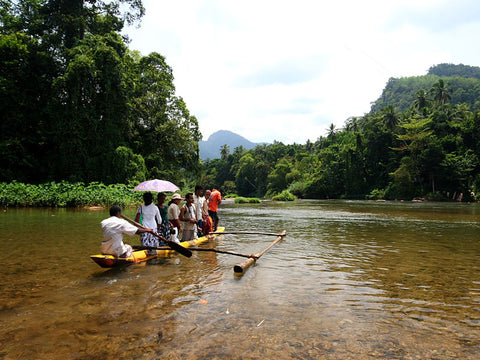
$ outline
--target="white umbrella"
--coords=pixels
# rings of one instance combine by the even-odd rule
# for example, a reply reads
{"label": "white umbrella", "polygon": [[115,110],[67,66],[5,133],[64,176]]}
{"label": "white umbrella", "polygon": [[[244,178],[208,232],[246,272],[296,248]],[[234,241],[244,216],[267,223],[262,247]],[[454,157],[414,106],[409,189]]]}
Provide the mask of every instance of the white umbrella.
{"label": "white umbrella", "polygon": [[173,192],[179,190],[179,189],[176,185],[169,181],[165,180],[154,179],[152,180],[145,181],[141,183],[134,188],[135,191],[143,191],[164,192]]}

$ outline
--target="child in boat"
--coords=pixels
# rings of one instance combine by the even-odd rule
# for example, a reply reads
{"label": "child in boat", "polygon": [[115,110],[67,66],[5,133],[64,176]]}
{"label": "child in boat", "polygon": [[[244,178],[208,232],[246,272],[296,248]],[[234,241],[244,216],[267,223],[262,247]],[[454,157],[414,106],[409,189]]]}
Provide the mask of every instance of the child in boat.
{"label": "child in boat", "polygon": [[121,207],[115,205],[110,208],[110,217],[102,221],[101,225],[103,233],[103,238],[101,246],[101,253],[107,255],[112,255],[123,258],[130,257],[133,251],[131,246],[123,243],[123,234],[127,234],[131,236],[144,233],[151,233],[153,229],[144,229],[138,228],[121,218]]}

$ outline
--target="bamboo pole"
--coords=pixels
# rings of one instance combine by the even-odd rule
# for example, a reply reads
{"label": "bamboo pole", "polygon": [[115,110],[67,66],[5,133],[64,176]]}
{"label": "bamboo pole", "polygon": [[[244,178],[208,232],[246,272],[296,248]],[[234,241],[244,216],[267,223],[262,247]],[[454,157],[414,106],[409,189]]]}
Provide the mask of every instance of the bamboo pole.
{"label": "bamboo pole", "polygon": [[259,235],[267,235],[278,236],[282,236],[282,234],[275,233],[261,232],[257,232],[239,231],[228,231],[224,232],[212,232],[209,234],[215,234],[219,235],[228,234],[242,234]]}
{"label": "bamboo pole", "polygon": [[[250,255],[239,253],[228,251],[211,248],[195,248],[189,247],[191,248],[187,248],[191,251],[201,251],[212,252],[231,255],[248,258],[255,258],[255,254],[250,254]],[[168,250],[171,248],[164,246],[165,247],[160,247],[142,246],[135,245],[131,247],[137,250]]]}
{"label": "bamboo pole", "polygon": [[220,250],[212,248],[190,248],[190,250],[195,251],[203,251],[219,253],[232,255],[241,257],[250,258],[256,258],[256,255],[252,254],[249,255],[245,254],[228,251]]}
{"label": "bamboo pole", "polygon": [[256,254],[252,257],[243,261],[243,262],[238,264],[234,266],[234,271],[235,275],[239,275],[240,276],[244,274],[244,272],[262,256],[268,251],[285,236],[286,236],[286,231],[285,229],[282,233],[278,234],[276,240],[275,240],[266,248],[262,251]]}

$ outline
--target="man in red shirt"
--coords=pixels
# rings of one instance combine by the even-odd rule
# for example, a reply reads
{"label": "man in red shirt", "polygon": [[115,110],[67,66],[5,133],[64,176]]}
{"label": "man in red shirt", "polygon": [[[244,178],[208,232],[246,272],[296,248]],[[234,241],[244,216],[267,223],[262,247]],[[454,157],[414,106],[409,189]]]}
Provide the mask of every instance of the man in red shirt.
{"label": "man in red shirt", "polygon": [[215,232],[217,229],[218,224],[219,220],[217,212],[218,212],[218,206],[220,205],[222,197],[218,186],[214,186],[213,189],[212,193],[211,193],[208,205],[208,212],[213,221],[213,231]]}

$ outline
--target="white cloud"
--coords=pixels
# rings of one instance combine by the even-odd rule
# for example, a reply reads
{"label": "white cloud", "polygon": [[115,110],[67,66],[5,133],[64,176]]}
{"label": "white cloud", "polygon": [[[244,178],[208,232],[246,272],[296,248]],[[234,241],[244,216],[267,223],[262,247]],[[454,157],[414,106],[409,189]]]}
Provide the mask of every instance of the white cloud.
{"label": "white cloud", "polygon": [[184,98],[190,111],[199,121],[200,129],[205,138],[215,131],[222,129],[234,131],[254,142],[269,142],[277,140],[287,143],[313,141],[325,134],[330,122],[341,128],[349,117],[362,115],[370,110],[370,103],[376,100],[390,77],[422,75],[434,64],[449,62],[477,65],[480,51],[475,45],[480,31],[480,4],[471,0],[444,1],[434,0],[364,0],[317,1],[311,0],[286,1],[248,0],[236,2],[197,0],[168,1],[143,0],[147,12],[140,29],[127,29],[132,41],[130,48],[146,54],[155,51],[161,53],[173,69],[177,94]]}

